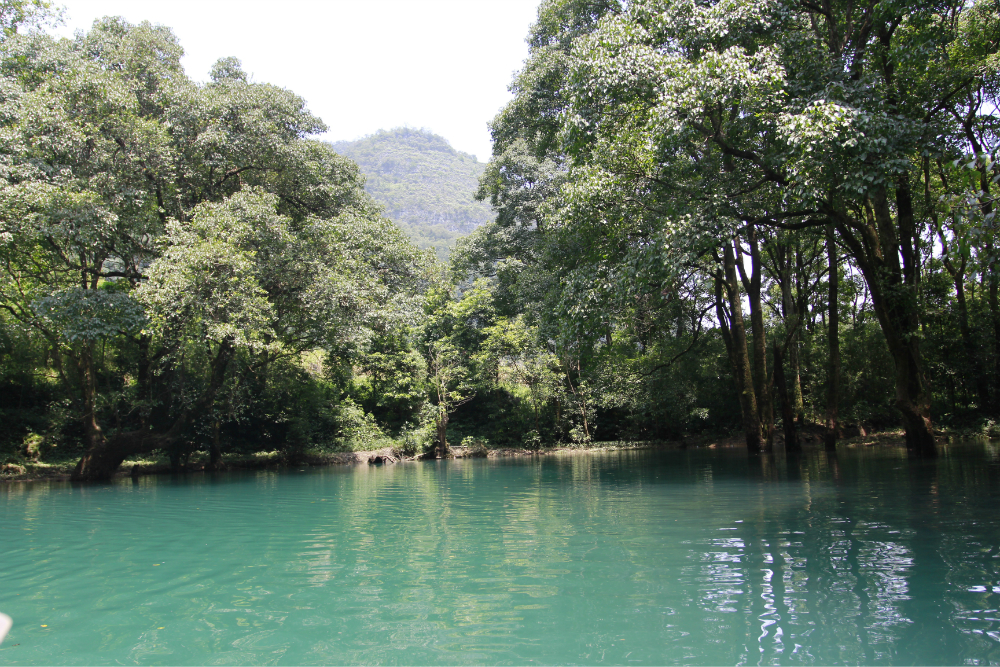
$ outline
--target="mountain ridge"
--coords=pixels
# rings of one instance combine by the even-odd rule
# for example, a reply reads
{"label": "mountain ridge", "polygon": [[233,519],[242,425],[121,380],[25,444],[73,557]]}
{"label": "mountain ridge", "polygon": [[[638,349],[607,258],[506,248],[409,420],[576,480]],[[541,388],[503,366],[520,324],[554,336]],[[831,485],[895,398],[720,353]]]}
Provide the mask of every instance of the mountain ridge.
{"label": "mountain ridge", "polygon": [[386,215],[400,226],[419,248],[435,248],[439,258],[446,259],[457,238],[492,220],[494,215],[489,205],[474,199],[480,177],[487,166],[474,156],[455,149],[445,138],[424,129],[402,127],[377,132],[357,140],[329,142],[334,150],[357,163],[366,177],[365,191],[385,207]]}

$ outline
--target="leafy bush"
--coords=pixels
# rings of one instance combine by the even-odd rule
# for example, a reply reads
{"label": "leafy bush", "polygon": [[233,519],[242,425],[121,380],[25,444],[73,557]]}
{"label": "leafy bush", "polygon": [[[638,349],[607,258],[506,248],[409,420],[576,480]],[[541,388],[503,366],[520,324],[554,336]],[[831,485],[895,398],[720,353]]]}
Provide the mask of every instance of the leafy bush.
{"label": "leafy bush", "polygon": [[372,414],[366,412],[352,400],[347,398],[336,407],[335,412],[338,429],[334,441],[336,450],[343,451],[360,451],[371,450],[394,446],[396,442],[382,430]]}

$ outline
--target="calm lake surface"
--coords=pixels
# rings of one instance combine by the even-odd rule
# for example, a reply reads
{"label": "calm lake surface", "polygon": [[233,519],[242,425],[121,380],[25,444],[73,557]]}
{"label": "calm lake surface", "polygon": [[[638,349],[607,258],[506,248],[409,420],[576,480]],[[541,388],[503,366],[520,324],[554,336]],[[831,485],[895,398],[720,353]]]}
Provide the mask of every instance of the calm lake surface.
{"label": "calm lake surface", "polygon": [[821,452],[751,459],[741,450],[633,451],[501,460],[476,460],[180,477],[150,477],[103,486],[38,483],[0,486],[0,609],[16,621],[0,652],[0,664],[556,664],[986,664],[1000,662],[1000,452],[996,444],[969,443],[946,447],[939,461],[909,461],[901,450],[886,447],[846,448],[832,458]]}

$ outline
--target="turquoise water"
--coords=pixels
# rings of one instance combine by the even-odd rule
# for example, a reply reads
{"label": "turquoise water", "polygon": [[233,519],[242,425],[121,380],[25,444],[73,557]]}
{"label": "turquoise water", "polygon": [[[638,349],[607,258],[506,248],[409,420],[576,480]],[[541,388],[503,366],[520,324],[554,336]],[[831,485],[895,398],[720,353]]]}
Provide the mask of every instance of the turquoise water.
{"label": "turquoise water", "polygon": [[938,462],[913,461],[891,448],[846,448],[833,459],[818,451],[790,461],[782,457],[750,459],[740,450],[637,451],[530,459],[476,460],[181,477],[151,477],[104,486],[40,483],[0,486],[0,610],[14,617],[15,627],[0,648],[0,664],[565,664],[986,664],[1000,661],[1000,464],[995,447],[984,443],[949,447]]}

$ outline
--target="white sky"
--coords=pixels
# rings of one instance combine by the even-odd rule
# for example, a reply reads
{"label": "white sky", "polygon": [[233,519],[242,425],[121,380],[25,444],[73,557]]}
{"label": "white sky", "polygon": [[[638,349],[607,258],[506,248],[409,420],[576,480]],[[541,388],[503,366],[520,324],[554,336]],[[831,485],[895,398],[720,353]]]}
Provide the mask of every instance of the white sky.
{"label": "white sky", "polygon": [[198,81],[206,81],[211,66],[219,57],[236,56],[255,81],[272,83],[291,90],[305,99],[310,110],[330,127],[326,140],[353,140],[380,130],[401,126],[424,127],[448,139],[453,146],[486,161],[491,154],[487,123],[511,97],[506,88],[528,54],[525,39],[540,0],[184,0],[55,0],[66,8],[66,24],[55,32],[70,37],[78,29],[88,30],[95,18],[117,14],[134,23],[145,20],[171,27],[185,50],[184,65],[189,76]]}

